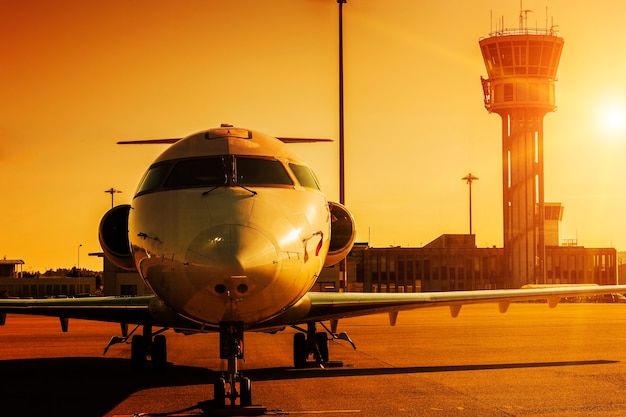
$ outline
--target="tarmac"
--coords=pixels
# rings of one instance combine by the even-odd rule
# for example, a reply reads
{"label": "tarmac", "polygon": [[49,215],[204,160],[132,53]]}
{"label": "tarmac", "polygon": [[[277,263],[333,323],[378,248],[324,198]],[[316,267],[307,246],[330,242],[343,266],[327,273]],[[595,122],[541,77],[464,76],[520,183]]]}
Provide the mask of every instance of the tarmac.
{"label": "tarmac", "polygon": [[[347,331],[356,345],[356,351],[345,341],[330,341],[330,360],[341,362],[341,367],[292,369],[292,328],[276,334],[246,333],[245,361],[239,366],[252,381],[253,402],[262,406],[268,415],[319,416],[560,416],[626,416],[626,304],[561,304],[554,310],[544,304],[516,303],[504,314],[500,314],[496,304],[464,306],[458,319],[451,318],[447,308],[429,308],[400,313],[396,327],[390,327],[385,314],[339,321],[339,331]],[[166,414],[193,415],[202,413],[192,407],[213,397],[212,382],[225,365],[218,357],[218,335],[208,334],[187,336],[168,331],[168,366],[164,373],[149,369],[139,372],[130,370],[130,344],[113,345],[103,357],[103,351],[111,336],[121,333],[117,324],[71,320],[68,333],[62,333],[57,318],[9,315],[5,326],[0,328],[0,416],[125,416]]]}

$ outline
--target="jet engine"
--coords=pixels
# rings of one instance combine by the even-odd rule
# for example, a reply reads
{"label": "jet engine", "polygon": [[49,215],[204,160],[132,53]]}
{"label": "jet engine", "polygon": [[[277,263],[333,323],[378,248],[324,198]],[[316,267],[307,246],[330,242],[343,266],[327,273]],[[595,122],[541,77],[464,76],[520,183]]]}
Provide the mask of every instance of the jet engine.
{"label": "jet engine", "polygon": [[132,254],[128,236],[128,218],[131,206],[129,205],[119,205],[109,210],[103,217],[99,226],[99,240],[104,253],[107,259],[120,268],[128,270],[135,270],[136,268]]}
{"label": "jet engine", "polygon": [[336,202],[329,202],[331,219],[331,238],[328,252],[324,266],[326,267],[335,265],[346,257],[352,248],[355,240],[356,234],[355,222],[353,217],[346,207]]}

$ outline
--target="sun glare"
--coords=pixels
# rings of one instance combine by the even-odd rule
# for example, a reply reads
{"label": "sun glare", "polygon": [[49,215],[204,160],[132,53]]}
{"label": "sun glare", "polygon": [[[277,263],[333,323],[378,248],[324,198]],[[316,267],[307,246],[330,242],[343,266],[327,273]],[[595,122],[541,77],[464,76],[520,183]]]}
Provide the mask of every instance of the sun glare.
{"label": "sun glare", "polygon": [[619,103],[610,103],[599,109],[598,118],[599,129],[606,138],[614,140],[617,139],[626,139],[626,105]]}
{"label": "sun glare", "polygon": [[607,128],[612,131],[617,131],[623,129],[624,125],[624,113],[622,109],[616,108],[612,108],[607,110],[604,116],[604,123]]}

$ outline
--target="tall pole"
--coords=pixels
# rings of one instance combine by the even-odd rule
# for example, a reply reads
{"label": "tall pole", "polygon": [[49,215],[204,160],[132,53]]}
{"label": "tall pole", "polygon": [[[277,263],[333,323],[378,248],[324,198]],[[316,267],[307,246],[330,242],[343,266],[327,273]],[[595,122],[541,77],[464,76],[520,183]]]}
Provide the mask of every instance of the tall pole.
{"label": "tall pole", "polygon": [[[347,3],[347,0],[337,0],[339,11],[339,97],[339,203],[345,205],[345,180],[344,173],[345,169],[344,160],[344,97],[343,66],[343,4]],[[340,275],[339,280],[340,292],[347,290],[347,262],[345,258],[339,263]]]}
{"label": "tall pole", "polygon": [[344,156],[344,92],[343,69],[343,4],[347,3],[347,0],[337,0],[339,8],[339,202],[343,205],[345,202]]}
{"label": "tall pole", "polygon": [[80,249],[82,246],[82,244],[79,244],[77,250],[78,254],[77,255],[77,272],[78,282],[77,286],[76,295],[80,294],[81,292],[81,282],[80,278],[82,274],[81,275],[80,266]]}
{"label": "tall pole", "polygon": [[479,178],[469,173],[468,175],[462,178],[462,180],[465,180],[469,186],[469,234],[472,235],[472,183],[474,180],[478,180]]}

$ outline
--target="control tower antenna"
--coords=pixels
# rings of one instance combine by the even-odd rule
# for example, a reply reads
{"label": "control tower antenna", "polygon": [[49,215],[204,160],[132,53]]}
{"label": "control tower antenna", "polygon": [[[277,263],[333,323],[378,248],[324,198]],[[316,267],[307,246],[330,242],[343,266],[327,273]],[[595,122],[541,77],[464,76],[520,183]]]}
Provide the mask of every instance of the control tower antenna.
{"label": "control tower antenna", "polygon": [[527,30],[528,26],[527,24],[528,14],[528,13],[533,11],[529,9],[523,9],[522,0],[520,0],[520,4],[519,25],[519,31],[523,31]]}
{"label": "control tower antenna", "polygon": [[[502,29],[478,41],[489,78],[481,77],[485,108],[491,113],[499,114],[502,122],[502,137],[503,235],[506,275],[512,278],[506,285],[518,288],[525,284],[545,284],[545,219],[543,153],[543,119],[546,114],[555,110],[555,87],[556,75],[564,41],[555,34],[554,26],[548,29],[506,29],[503,24]],[[520,25],[524,26],[524,16],[528,11],[524,10],[520,1]]]}

